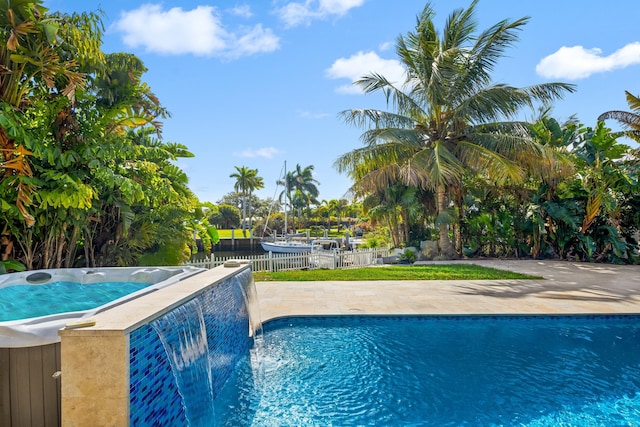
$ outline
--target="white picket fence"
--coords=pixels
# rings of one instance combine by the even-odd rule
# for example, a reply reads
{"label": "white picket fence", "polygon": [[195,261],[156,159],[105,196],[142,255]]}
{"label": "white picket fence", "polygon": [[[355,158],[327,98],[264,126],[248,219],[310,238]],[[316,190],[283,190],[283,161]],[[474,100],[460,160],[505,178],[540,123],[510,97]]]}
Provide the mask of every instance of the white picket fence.
{"label": "white picket fence", "polygon": [[381,263],[382,258],[389,256],[390,248],[374,248],[349,251],[331,251],[312,253],[296,253],[284,254],[269,252],[262,255],[215,257],[215,252],[211,257],[200,260],[186,262],[185,265],[207,268],[212,268],[223,264],[228,260],[247,260],[251,263],[252,271],[257,272],[262,271],[275,272],[280,271],[310,269],[341,269],[363,267]]}

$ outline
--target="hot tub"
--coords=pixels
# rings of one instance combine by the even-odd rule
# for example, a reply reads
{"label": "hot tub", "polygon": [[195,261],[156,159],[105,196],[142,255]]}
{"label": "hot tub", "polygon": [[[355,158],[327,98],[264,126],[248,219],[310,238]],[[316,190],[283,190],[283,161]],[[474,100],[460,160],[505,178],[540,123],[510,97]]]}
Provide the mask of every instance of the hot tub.
{"label": "hot tub", "polygon": [[[73,322],[80,323],[103,311],[175,283],[206,270],[201,268],[182,266],[178,267],[145,267],[57,269],[30,271],[0,275],[0,296],[3,288],[18,286],[32,287],[26,293],[24,288],[17,290],[22,299],[33,305],[52,308],[51,314],[32,317],[18,318],[14,314],[7,314],[7,296],[4,301],[0,298],[0,318],[16,320],[0,321],[0,426],[14,426],[37,425],[56,427],[61,425],[61,384],[59,380],[61,365],[61,345],[58,330]],[[60,302],[65,296],[58,291],[48,300],[46,296],[38,302],[33,301],[35,295],[41,293],[46,284],[51,285],[58,282],[72,283],[75,290],[109,281],[114,288],[125,287],[125,283],[135,283],[137,291],[122,295],[122,289],[117,289],[120,296],[96,306],[81,310],[61,312]],[[73,300],[82,296],[74,291]]]}
{"label": "hot tub", "polygon": [[[60,282],[71,282],[74,286],[73,299],[81,299],[83,289],[88,289],[88,286],[109,282],[123,283],[136,283],[143,288],[95,307],[74,311],[59,312],[57,297],[62,299],[65,295],[54,295],[49,304],[35,303],[45,307],[51,307],[51,311],[47,314],[5,321],[0,321],[0,348],[13,348],[45,345],[59,342],[58,330],[70,323],[81,321],[109,308],[175,283],[205,270],[201,268],[183,266],[179,267],[145,267],[57,269],[30,271],[0,275],[0,296],[2,289],[11,286],[25,286],[34,287],[34,295],[38,286]],[[28,293],[22,292],[28,298]]]}

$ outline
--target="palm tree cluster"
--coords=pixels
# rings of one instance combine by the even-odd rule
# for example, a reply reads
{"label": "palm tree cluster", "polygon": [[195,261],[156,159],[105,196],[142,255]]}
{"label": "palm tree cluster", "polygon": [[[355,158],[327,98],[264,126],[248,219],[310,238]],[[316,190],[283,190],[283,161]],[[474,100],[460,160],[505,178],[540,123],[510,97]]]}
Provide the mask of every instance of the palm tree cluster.
{"label": "palm tree cluster", "polygon": [[[312,204],[319,205],[318,199],[319,191],[317,187],[319,182],[313,178],[314,165],[310,165],[304,168],[297,164],[293,171],[286,171],[286,163],[281,178],[277,180],[275,184],[284,188],[279,195],[277,200],[261,200],[254,195],[254,191],[264,188],[264,179],[258,175],[258,170],[245,167],[234,166],[236,171],[229,176],[235,179],[234,187],[235,194],[228,194],[219,201],[220,207],[227,206],[241,208],[241,219],[238,224],[246,237],[246,229],[254,230],[254,234],[261,235],[266,231],[264,227],[268,225],[270,229],[281,230],[284,226],[284,218],[279,210],[284,203],[288,215],[293,218],[293,213],[297,212],[297,223],[302,224],[302,210],[306,209],[307,217],[310,217],[310,208]],[[256,213],[253,205],[261,205],[257,210],[260,221],[254,225],[253,220]],[[218,215],[209,219],[211,223],[221,222],[222,217]]]}
{"label": "palm tree cluster", "polygon": [[[396,83],[377,73],[367,75],[354,82],[366,93],[382,92],[392,110],[354,109],[340,113],[345,122],[363,129],[363,146],[339,157],[335,164],[338,171],[349,174],[353,181],[352,193],[363,199],[370,215],[382,218],[395,230],[394,245],[411,242],[410,227],[430,221],[437,230],[439,248],[443,257],[454,258],[464,253],[478,253],[478,248],[495,256],[496,246],[487,234],[489,228],[509,230],[509,245],[503,237],[500,245],[537,256],[551,253],[560,257],[574,256],[587,259],[610,252],[611,242],[598,248],[592,234],[598,221],[606,222],[616,231],[613,218],[600,219],[606,205],[611,213],[616,196],[604,191],[635,173],[620,161],[629,150],[617,143],[613,134],[601,123],[594,129],[585,129],[572,122],[562,126],[543,113],[535,124],[518,120],[524,108],[541,107],[545,113],[553,101],[575,90],[574,86],[559,81],[520,88],[493,82],[491,76],[498,61],[516,41],[528,18],[500,21],[479,33],[474,16],[478,1],[473,0],[468,8],[455,10],[448,17],[440,34],[434,26],[435,13],[429,2],[418,17],[415,30],[397,39],[396,52],[405,69],[404,82]],[[560,227],[551,214],[559,213],[549,204],[556,197],[574,198],[579,195],[566,190],[577,176],[582,176],[582,199],[576,202],[585,215],[573,211],[574,218]],[[562,246],[556,234],[563,226],[571,236]],[[617,251],[616,259],[631,259],[632,251]],[[624,236],[614,233],[621,245],[628,249]],[[607,118],[631,118],[620,113],[610,113]],[[637,190],[637,168],[635,188],[626,187],[626,196]],[[591,172],[590,178],[576,174],[578,170]],[[538,219],[527,210],[537,208]],[[577,216],[585,220],[575,228]],[[529,251],[518,250],[518,246],[528,246]],[[532,230],[519,229],[527,223]]]}
{"label": "palm tree cluster", "polygon": [[320,184],[313,176],[314,165],[310,165],[303,168],[298,163],[293,171],[287,171],[283,178],[277,181],[276,184],[284,188],[278,197],[281,203],[284,197],[286,208],[291,210],[291,213],[297,212],[298,221],[300,221],[302,214],[302,209],[307,208],[307,211],[311,204],[318,204],[319,189],[316,186]]}
{"label": "palm tree cluster", "polygon": [[147,69],[136,56],[125,53],[106,54],[101,50],[102,24],[100,15],[95,13],[71,14],[52,13],[39,2],[10,0],[0,3],[0,182],[1,206],[0,210],[1,260],[19,260],[29,269],[86,266],[153,264],[176,264],[186,257],[192,236],[189,228],[195,223],[197,200],[187,186],[187,176],[173,162],[179,158],[193,156],[184,145],[161,141],[161,121],[169,115],[141,77]]}

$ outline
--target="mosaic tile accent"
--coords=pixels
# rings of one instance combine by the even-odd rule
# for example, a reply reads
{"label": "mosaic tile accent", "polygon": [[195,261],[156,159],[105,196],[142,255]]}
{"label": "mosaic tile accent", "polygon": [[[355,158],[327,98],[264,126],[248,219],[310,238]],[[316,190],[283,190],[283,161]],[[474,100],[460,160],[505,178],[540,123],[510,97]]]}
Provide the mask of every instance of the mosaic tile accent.
{"label": "mosaic tile accent", "polygon": [[157,334],[150,325],[145,325],[130,334],[130,425],[138,427],[169,425],[187,425],[182,399],[178,391],[177,385],[163,346]]}
{"label": "mosaic tile accent", "polygon": [[346,323],[351,324],[358,323],[367,324],[370,319],[384,319],[398,321],[415,320],[427,322],[457,321],[462,322],[471,322],[488,320],[553,322],[558,321],[573,321],[582,322],[586,320],[606,322],[610,321],[627,322],[634,324],[640,321],[640,315],[636,314],[566,314],[514,315],[510,314],[498,315],[491,314],[487,315],[426,315],[422,314],[412,315],[323,315],[293,316],[273,319],[263,324],[264,333],[300,324],[311,325],[340,325]]}
{"label": "mosaic tile accent", "polygon": [[[187,425],[184,403],[161,340],[151,325],[145,325],[130,334],[130,425],[138,427],[155,426],[180,426]],[[231,375],[239,359],[249,351],[253,341],[249,338],[249,320],[242,290],[251,283],[251,271],[247,269],[208,288],[202,293],[195,297],[201,306],[206,327],[212,376],[214,399]]]}

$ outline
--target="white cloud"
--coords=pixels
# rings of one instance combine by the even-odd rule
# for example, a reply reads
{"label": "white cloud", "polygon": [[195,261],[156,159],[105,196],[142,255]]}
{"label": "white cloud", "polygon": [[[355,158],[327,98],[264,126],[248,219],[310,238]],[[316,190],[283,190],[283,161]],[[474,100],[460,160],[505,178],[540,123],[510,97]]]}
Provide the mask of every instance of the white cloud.
{"label": "white cloud", "polygon": [[263,52],[271,52],[279,49],[279,38],[275,35],[273,33],[271,29],[263,29],[261,25],[259,24],[252,28],[243,35],[237,38],[235,42],[235,48],[232,56],[241,56],[250,55]]}
{"label": "white cloud", "polygon": [[391,41],[383,43],[379,46],[379,50],[382,52],[387,51],[391,49],[395,46],[394,42],[389,42]]}
{"label": "white cloud", "polygon": [[[399,83],[404,81],[404,68],[399,61],[380,58],[376,52],[363,52],[361,51],[350,57],[337,59],[326,72],[327,77],[334,79],[349,79],[351,83],[359,79],[365,75],[376,73],[383,76],[393,83]],[[361,94],[362,90],[356,85],[350,84],[337,87],[338,93],[357,94]]]}
{"label": "white cloud", "polygon": [[122,12],[120,18],[114,25],[115,30],[123,33],[123,42],[130,47],[143,47],[152,52],[167,54],[179,54],[190,53],[196,55],[206,55],[225,49],[227,36],[213,7],[207,6],[200,6],[190,11],[185,11],[178,7],[165,11],[158,5],[146,4],[132,11]]}
{"label": "white cloud", "polygon": [[230,9],[229,8],[229,12],[233,15],[240,16],[245,18],[249,18],[253,16],[253,14],[249,5],[240,5],[242,6],[237,6]]}
{"label": "white cloud", "polygon": [[627,45],[608,56],[603,56],[601,49],[597,48],[587,49],[582,46],[578,46],[568,47],[564,46],[554,53],[542,59],[536,67],[537,74],[546,78],[563,78],[576,80],[586,78],[593,74],[605,72],[627,67],[631,65],[640,64],[640,42],[634,42]]}
{"label": "white cloud", "polygon": [[363,4],[365,0],[306,0],[303,2],[292,2],[276,10],[276,13],[287,27],[294,27],[300,25],[309,25],[313,19],[324,19],[333,16],[342,16],[349,12],[352,8],[359,7]]}
{"label": "white cloud", "polygon": [[330,114],[326,113],[315,113],[307,111],[298,111],[298,113],[299,117],[307,119],[322,119],[330,116]]}
{"label": "white cloud", "polygon": [[273,51],[279,49],[279,38],[269,29],[265,29],[259,24],[253,27],[244,28],[234,33],[226,30],[222,24],[220,15],[213,6],[199,6],[194,9],[186,11],[178,6],[164,11],[160,5],[147,4],[131,11],[121,13],[120,19],[112,27],[122,34],[123,42],[128,46],[134,48],[142,47],[149,52],[170,55],[190,54],[198,56],[217,56],[235,58],[246,55]]}
{"label": "white cloud", "polygon": [[329,14],[342,15],[346,14],[350,9],[361,6],[364,2],[364,0],[319,0],[319,8],[318,8],[321,13]]}
{"label": "white cloud", "polygon": [[273,147],[263,147],[256,149],[246,149],[242,151],[233,153],[235,157],[251,158],[255,158],[259,157],[269,159],[273,158],[280,151]]}

